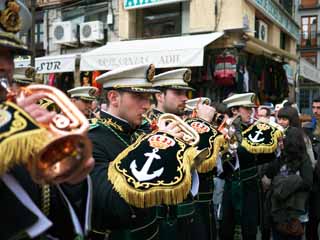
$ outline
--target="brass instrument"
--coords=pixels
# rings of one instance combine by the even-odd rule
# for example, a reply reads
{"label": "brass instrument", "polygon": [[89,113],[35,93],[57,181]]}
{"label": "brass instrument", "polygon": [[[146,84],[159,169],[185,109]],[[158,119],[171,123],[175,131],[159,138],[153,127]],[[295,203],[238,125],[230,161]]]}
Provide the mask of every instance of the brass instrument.
{"label": "brass instrument", "polygon": [[4,78],[0,78],[1,84],[6,90],[12,101],[23,100],[24,98],[33,94],[40,93],[51,100],[56,103],[61,110],[61,113],[55,115],[52,121],[46,126],[39,124],[40,126],[45,128],[46,140],[43,144],[43,147],[34,153],[30,153],[30,159],[28,159],[27,166],[34,181],[38,183],[49,183],[60,178],[60,180],[70,175],[70,173],[76,171],[83,161],[87,160],[91,156],[92,148],[91,143],[85,134],[89,128],[89,124],[86,118],[81,112],[70,100],[63,92],[51,86],[35,84],[20,89],[15,93],[9,88]]}
{"label": "brass instrument", "polygon": [[200,137],[196,130],[195,130],[185,122],[179,117],[173,114],[167,113],[165,113],[161,115],[158,120],[158,123],[160,123],[164,120],[166,124],[168,124],[172,122],[177,122],[178,124],[177,126],[182,130],[183,134],[182,140],[189,144],[189,145],[193,146],[197,145],[200,140]]}
{"label": "brass instrument", "polygon": [[239,114],[237,114],[237,115],[231,118],[227,117],[226,116],[220,125],[219,124],[218,131],[221,132],[224,136],[224,137],[228,142],[228,143],[230,150],[236,150],[238,146],[238,142],[236,136],[235,137],[236,130],[235,126],[233,124],[235,120],[239,117]]}
{"label": "brass instrument", "polygon": [[252,120],[256,122],[260,122],[268,124],[273,127],[281,131],[282,132],[286,131],[285,130],[281,125],[275,122],[265,119],[258,119],[254,117],[251,117]]}

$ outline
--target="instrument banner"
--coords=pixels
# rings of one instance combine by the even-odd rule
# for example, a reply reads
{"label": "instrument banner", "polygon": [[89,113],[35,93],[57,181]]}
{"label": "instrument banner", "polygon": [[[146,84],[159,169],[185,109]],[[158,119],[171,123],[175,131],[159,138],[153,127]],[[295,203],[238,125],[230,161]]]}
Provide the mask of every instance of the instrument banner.
{"label": "instrument banner", "polygon": [[267,123],[258,121],[250,127],[241,133],[243,137],[241,145],[245,148],[245,149],[251,153],[255,154],[266,153],[271,153],[275,152],[278,146],[278,141],[283,135],[281,131],[275,127]]}
{"label": "instrument banner", "polygon": [[166,133],[161,132],[157,132],[148,135],[142,136],[133,144],[120,153],[116,159],[110,163],[108,174],[108,178],[122,197],[130,204],[137,207],[142,208],[150,207],[162,204],[172,205],[180,203],[187,197],[191,187],[191,170],[193,162],[198,153],[196,149],[188,145],[184,142]]}
{"label": "instrument banner", "polygon": [[199,118],[193,118],[191,119],[187,119],[186,122],[188,124],[194,129],[197,131],[200,137],[200,141],[197,145],[198,149],[208,149],[207,154],[202,162],[197,168],[198,172],[202,173],[206,173],[207,172],[212,171],[216,164],[220,149],[225,143],[226,142],[223,135],[218,132],[211,124]]}

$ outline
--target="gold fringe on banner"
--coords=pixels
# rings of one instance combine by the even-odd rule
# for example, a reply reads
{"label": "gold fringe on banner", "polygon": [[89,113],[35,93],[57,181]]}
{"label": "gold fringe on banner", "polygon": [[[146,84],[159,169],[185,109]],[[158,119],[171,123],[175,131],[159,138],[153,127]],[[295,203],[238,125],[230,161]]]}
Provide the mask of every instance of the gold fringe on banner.
{"label": "gold fringe on banner", "polygon": [[[181,177],[177,176],[174,180],[181,181],[179,184],[159,182],[159,186],[153,186],[149,189],[152,183],[143,182],[143,183],[138,182],[134,179],[126,174],[127,170],[122,170],[118,168],[121,163],[121,160],[125,158],[128,154],[140,145],[140,142],[148,138],[150,136],[144,136],[144,138],[140,138],[133,144],[120,153],[114,161],[110,163],[107,175],[114,187],[114,188],[127,203],[139,208],[147,208],[162,204],[171,205],[175,205],[182,202],[185,200],[191,188],[191,167],[198,151],[193,146],[186,149],[186,145],[182,142],[176,141],[182,148],[177,153],[177,160],[180,164],[177,171],[181,173]],[[141,187],[145,187],[145,189],[141,189]]]}
{"label": "gold fringe on banner", "polygon": [[0,175],[8,171],[12,166],[30,161],[31,161],[35,154],[39,152],[45,145],[49,140],[49,136],[48,131],[44,128],[40,127],[38,123],[28,114],[25,111],[15,104],[11,102],[4,102],[0,104],[0,108],[2,115],[4,118],[2,122],[0,121],[1,130],[0,135],[0,154],[1,158],[0,163]]}
{"label": "gold fringe on banner", "polygon": [[19,133],[7,138],[0,143],[0,154],[1,158],[0,165],[0,175],[6,172],[13,166],[19,164],[24,164],[31,160],[37,152],[41,150],[41,149],[48,141],[48,133],[46,129],[42,128]]}
{"label": "gold fringe on banner", "polygon": [[[217,160],[220,150],[220,149],[226,142],[226,141],[223,135],[217,135],[219,136],[215,137],[213,141],[210,141],[209,154],[208,158],[205,159],[200,166],[197,167],[197,171],[200,173],[206,173],[212,171],[213,169],[216,165]],[[213,150],[213,154],[212,152]]]}

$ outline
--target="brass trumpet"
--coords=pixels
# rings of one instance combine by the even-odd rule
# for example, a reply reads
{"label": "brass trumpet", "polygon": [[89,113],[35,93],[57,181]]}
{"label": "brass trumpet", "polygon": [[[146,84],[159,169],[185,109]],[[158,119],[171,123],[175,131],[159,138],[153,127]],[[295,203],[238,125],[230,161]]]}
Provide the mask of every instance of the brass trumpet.
{"label": "brass trumpet", "polygon": [[218,131],[224,135],[224,137],[228,142],[228,143],[230,150],[236,150],[238,146],[238,144],[237,139],[235,135],[236,133],[236,129],[234,125],[233,124],[235,120],[239,117],[239,114],[231,118],[227,117],[226,116],[218,128]]}
{"label": "brass trumpet", "polygon": [[66,177],[80,166],[82,162],[86,160],[91,156],[92,148],[91,142],[86,135],[89,128],[89,124],[87,119],[81,112],[69,99],[63,92],[53,87],[39,84],[35,84],[19,89],[15,97],[12,98],[12,90],[7,89],[8,94],[10,94],[13,101],[22,99],[33,94],[40,93],[51,100],[56,103],[61,110],[61,113],[56,114],[52,121],[49,125],[45,126],[39,125],[45,128],[46,140],[41,148],[34,153],[30,153],[30,158],[27,163],[27,166],[34,181],[38,183],[49,183],[57,179],[62,179]]}
{"label": "brass trumpet", "polygon": [[178,124],[177,126],[182,130],[183,134],[182,140],[192,146],[194,146],[198,144],[200,139],[200,137],[198,133],[190,126],[179,117],[173,114],[167,113],[165,113],[160,116],[158,120],[158,123],[161,123],[163,121],[167,124],[171,123],[172,122],[177,122]]}

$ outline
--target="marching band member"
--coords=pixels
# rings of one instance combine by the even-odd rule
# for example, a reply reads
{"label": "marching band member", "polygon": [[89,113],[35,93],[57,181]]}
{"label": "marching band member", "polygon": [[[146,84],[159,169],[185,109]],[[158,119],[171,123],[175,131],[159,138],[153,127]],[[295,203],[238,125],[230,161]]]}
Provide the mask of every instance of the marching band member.
{"label": "marching band member", "polygon": [[[161,221],[160,230],[160,239],[166,239],[170,237],[176,239],[213,239],[215,230],[214,220],[212,220],[212,188],[208,187],[214,182],[206,174],[200,174],[200,178],[195,170],[193,173],[193,183],[198,186],[200,179],[200,187],[202,194],[198,194],[198,187],[190,189],[193,196],[190,194],[187,200],[180,204],[173,206],[160,206],[157,208],[167,208],[168,214],[173,215],[176,220],[168,219],[164,216],[159,216]],[[162,91],[155,94],[156,104],[156,108],[149,111],[149,118],[153,119],[157,119],[164,113],[170,113],[182,116],[186,107],[187,95],[187,91],[194,90],[187,85],[191,78],[191,70],[183,68],[165,72],[156,76],[152,86]],[[198,149],[201,150],[209,146],[209,137],[212,141],[218,133],[210,124],[214,114],[214,109],[208,105],[202,104],[198,104],[197,109],[197,119],[191,119],[185,122],[193,127],[198,133],[200,137],[200,141],[197,145]],[[215,164],[213,161],[211,171]],[[196,203],[193,199],[197,199]],[[208,131],[201,131],[204,129]],[[209,191],[207,187],[211,189]],[[208,182],[209,186],[206,185]]]}
{"label": "marching band member", "polygon": [[256,239],[259,210],[259,187],[257,175],[257,165],[273,160],[278,147],[278,139],[283,135],[278,129],[264,122],[256,122],[250,125],[252,110],[255,105],[254,101],[255,93],[245,93],[243,94],[236,94],[228,98],[223,101],[227,106],[230,111],[230,116],[236,118],[233,123],[235,127],[235,136],[237,140],[236,153],[226,155],[226,159],[223,159],[224,163],[225,186],[224,190],[222,207],[223,211],[223,216],[221,228],[221,239],[233,239],[235,226],[236,224],[241,226],[242,235],[243,239]]}
{"label": "marching band member", "polygon": [[[28,29],[31,22],[31,16],[25,5],[19,1],[7,0],[0,3],[1,18],[0,31],[0,93],[1,97],[0,110],[0,149],[2,161],[0,163],[0,188],[1,194],[0,205],[2,216],[0,234],[0,239],[31,239],[39,237],[48,237],[64,239],[72,239],[77,236],[82,238],[85,234],[75,211],[72,206],[64,188],[65,184],[55,185],[62,183],[67,183],[69,188],[85,179],[95,161],[90,157],[80,163],[76,171],[70,171],[68,175],[55,179],[51,179],[52,187],[46,188],[43,193],[40,185],[34,182],[30,175],[29,168],[29,159],[13,159],[17,156],[30,156],[31,152],[29,150],[32,146],[37,151],[37,144],[42,144],[37,140],[42,137],[37,132],[42,132],[42,125],[48,125],[56,114],[45,110],[35,103],[44,95],[40,93],[33,94],[17,101],[17,104],[5,101],[8,89],[11,89],[13,81],[14,63],[13,58],[17,55],[26,55],[31,54],[15,34]],[[18,164],[17,161],[28,164]]]}
{"label": "marching band member", "polygon": [[89,136],[93,144],[93,155],[96,161],[96,164],[91,174],[93,182],[93,192],[92,239],[156,239],[158,232],[158,226],[155,208],[138,208],[122,195],[125,190],[130,187],[122,185],[121,189],[117,188],[117,183],[110,181],[110,167],[119,154],[120,154],[132,144],[134,133],[142,121],[143,115],[150,106],[150,95],[158,91],[152,88],[151,80],[153,80],[155,69],[153,65],[139,65],[116,69],[101,75],[96,80],[101,83],[106,91],[107,111],[101,110],[99,119],[91,119],[92,125]]}
{"label": "marching band member", "polygon": [[90,118],[92,113],[92,102],[97,99],[96,98],[95,96],[98,90],[96,87],[86,86],[82,86],[84,87],[78,87],[68,90],[68,94],[70,95],[71,100],[78,108],[87,118]]}

